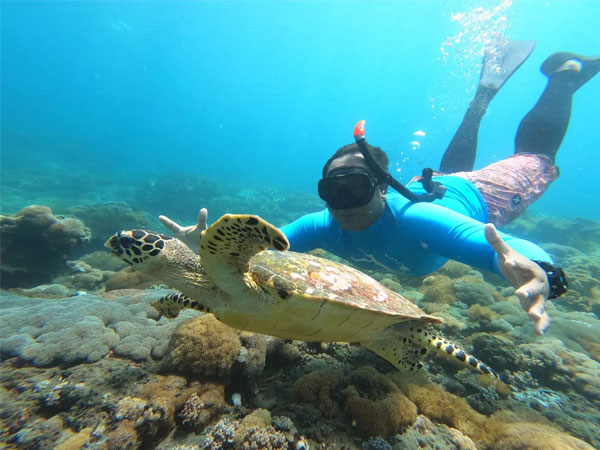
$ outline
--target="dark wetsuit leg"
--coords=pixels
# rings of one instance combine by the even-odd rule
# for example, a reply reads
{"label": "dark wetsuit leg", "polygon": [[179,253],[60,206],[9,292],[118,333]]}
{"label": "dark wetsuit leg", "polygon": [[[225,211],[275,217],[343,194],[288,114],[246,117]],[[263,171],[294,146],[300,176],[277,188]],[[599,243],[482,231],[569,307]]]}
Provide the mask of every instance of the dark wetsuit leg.
{"label": "dark wetsuit leg", "polygon": [[539,100],[531,111],[524,117],[519,126],[515,140],[515,153],[527,153],[542,154],[548,157],[553,162],[565,135],[570,121],[573,92],[568,85],[569,73],[565,71],[554,75],[549,81]]}
{"label": "dark wetsuit leg", "polygon": [[479,128],[482,119],[487,110],[489,104],[499,90],[524,62],[528,58],[535,46],[535,41],[526,41],[504,38],[485,50],[478,89],[460,125],[447,148],[440,165],[440,172],[449,173],[468,171],[472,171],[475,163]]}
{"label": "dark wetsuit leg", "polygon": [[553,162],[568,128],[571,112],[573,94],[600,71],[600,57],[586,57],[567,52],[558,52],[547,58],[541,66],[541,70],[549,79],[547,86],[533,109],[524,117],[519,126],[515,140],[515,153],[533,153],[547,156]]}
{"label": "dark wetsuit leg", "polygon": [[473,169],[476,157],[478,134],[481,121],[487,109],[489,103],[497,91],[490,88],[480,87],[463,118],[461,123],[446,150],[440,164],[440,172],[445,173],[450,173],[466,171],[472,171]]}

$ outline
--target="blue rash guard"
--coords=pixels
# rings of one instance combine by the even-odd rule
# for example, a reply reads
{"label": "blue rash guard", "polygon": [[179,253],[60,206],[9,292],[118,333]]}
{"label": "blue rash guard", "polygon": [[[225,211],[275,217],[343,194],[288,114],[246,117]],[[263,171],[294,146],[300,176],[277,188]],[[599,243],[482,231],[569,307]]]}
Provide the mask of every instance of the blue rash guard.
{"label": "blue rash guard", "polygon": [[[394,192],[388,192],[385,210],[381,217],[367,229],[358,232],[344,231],[327,210],[306,215],[281,229],[290,242],[290,251],[304,252],[317,248],[321,248],[350,261],[360,268],[377,270],[386,269],[414,276],[421,276],[438,270],[449,258],[475,267],[500,274],[497,264],[497,254],[485,239],[484,228],[488,218],[487,207],[480,193],[470,181],[456,176],[440,176],[433,179],[441,182],[447,189],[443,198],[430,203],[414,203]],[[551,262],[550,256],[538,246],[528,241],[499,233],[509,246],[530,259]],[[426,193],[420,183],[412,183],[407,187],[416,194]]]}

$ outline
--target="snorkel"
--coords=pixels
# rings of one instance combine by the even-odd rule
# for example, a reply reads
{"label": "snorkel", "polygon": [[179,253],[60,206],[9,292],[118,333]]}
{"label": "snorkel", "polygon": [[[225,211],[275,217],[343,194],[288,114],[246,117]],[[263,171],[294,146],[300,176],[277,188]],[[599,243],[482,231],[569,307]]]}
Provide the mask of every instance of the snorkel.
{"label": "snorkel", "polygon": [[439,183],[432,180],[433,170],[429,168],[424,169],[420,181],[428,194],[416,195],[405,186],[394,178],[389,172],[381,167],[373,157],[368,150],[365,134],[365,120],[359,120],[355,126],[354,131],[354,137],[357,145],[365,160],[365,162],[379,183],[384,183],[392,187],[399,193],[412,202],[430,202],[436,199],[440,199],[445,195],[446,188]]}

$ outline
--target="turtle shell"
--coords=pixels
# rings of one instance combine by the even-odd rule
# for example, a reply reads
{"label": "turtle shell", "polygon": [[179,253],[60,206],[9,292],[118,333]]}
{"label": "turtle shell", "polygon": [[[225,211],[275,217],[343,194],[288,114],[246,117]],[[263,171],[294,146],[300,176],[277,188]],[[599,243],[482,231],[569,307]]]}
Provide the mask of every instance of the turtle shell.
{"label": "turtle shell", "polygon": [[293,252],[262,251],[251,258],[249,271],[254,281],[262,288],[276,294],[282,301],[292,297],[321,303],[325,300],[336,303],[345,309],[349,307],[361,310],[399,317],[398,318],[421,320],[430,323],[441,323],[442,319],[428,315],[408,299],[384,286],[373,278],[360,271],[339,263],[324,258]]}

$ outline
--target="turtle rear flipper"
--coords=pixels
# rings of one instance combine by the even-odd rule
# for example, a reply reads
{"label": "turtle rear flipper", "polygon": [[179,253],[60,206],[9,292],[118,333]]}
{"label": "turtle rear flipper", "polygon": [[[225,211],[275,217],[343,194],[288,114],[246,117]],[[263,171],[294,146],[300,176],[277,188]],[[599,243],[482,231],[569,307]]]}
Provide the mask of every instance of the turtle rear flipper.
{"label": "turtle rear flipper", "polygon": [[500,380],[499,375],[488,366],[462,349],[460,346],[445,338],[431,329],[420,326],[413,323],[403,323],[393,326],[393,330],[384,330],[382,338],[361,344],[388,361],[399,369],[413,371],[423,367],[422,358],[431,350],[442,356],[454,358],[472,370]]}
{"label": "turtle rear flipper", "polygon": [[203,268],[219,288],[233,296],[245,293],[250,289],[257,293],[260,289],[247,274],[249,258],[262,251],[271,248],[282,251],[286,250],[290,247],[287,239],[281,231],[258,216],[226,214],[207,229],[202,232],[202,238],[200,244],[200,254]]}
{"label": "turtle rear flipper", "polygon": [[181,310],[186,309],[193,309],[207,313],[211,312],[209,308],[201,304],[187,296],[181,293],[177,293],[175,294],[169,294],[160,298],[152,303],[151,306],[157,310],[161,315],[169,319],[172,319],[177,317]]}

